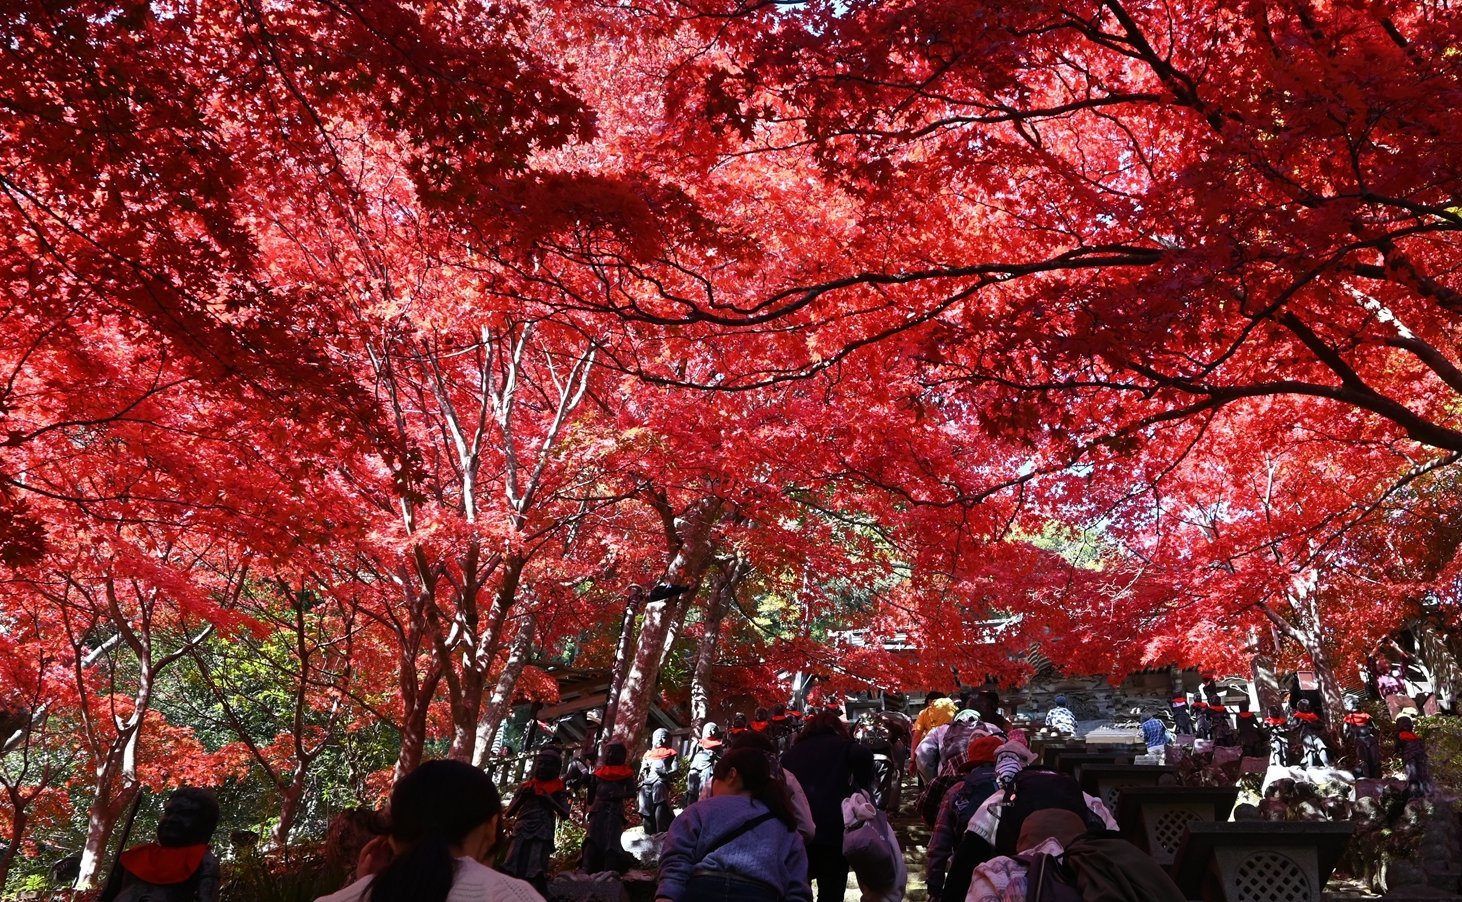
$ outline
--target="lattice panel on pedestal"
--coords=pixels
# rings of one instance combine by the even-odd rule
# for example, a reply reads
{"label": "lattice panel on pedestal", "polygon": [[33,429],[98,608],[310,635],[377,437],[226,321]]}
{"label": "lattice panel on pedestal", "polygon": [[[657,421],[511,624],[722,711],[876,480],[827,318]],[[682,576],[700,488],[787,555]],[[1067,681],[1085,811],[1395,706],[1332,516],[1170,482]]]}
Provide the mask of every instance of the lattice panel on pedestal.
{"label": "lattice panel on pedestal", "polygon": [[1300,865],[1287,856],[1280,853],[1266,850],[1257,852],[1249,856],[1238,866],[1234,881],[1237,902],[1311,902],[1319,895],[1312,891],[1308,877]]}
{"label": "lattice panel on pedestal", "polygon": [[1171,809],[1160,813],[1153,824],[1153,836],[1157,843],[1169,854],[1175,854],[1181,843],[1187,830],[1188,824],[1199,817],[1195,811],[1181,809]]}

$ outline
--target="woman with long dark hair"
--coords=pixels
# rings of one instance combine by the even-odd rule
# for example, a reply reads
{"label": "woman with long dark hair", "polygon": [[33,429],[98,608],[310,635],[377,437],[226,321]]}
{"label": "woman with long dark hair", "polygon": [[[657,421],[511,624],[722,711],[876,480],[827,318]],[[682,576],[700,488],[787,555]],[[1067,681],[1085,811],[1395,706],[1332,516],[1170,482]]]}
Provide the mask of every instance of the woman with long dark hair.
{"label": "woman with long dark hair", "polygon": [[656,899],[660,902],[773,902],[780,900],[811,902],[805,850],[790,808],[785,785],[774,778],[767,755],[755,748],[734,748],[720,759],[713,772],[710,797],[690,805],[671,823],[662,853]]}
{"label": "woman with long dark hair", "polygon": [[497,842],[502,812],[501,796],[486,773],[461,761],[428,761],[398,781],[391,796],[389,840],[394,856],[382,870],[316,902],[542,902],[542,897],[527,883],[494,871],[480,863]]}
{"label": "woman with long dark hair", "polygon": [[835,713],[823,712],[810,718],[792,746],[782,757],[782,767],[797,779],[806,795],[815,825],[815,833],[807,848],[810,875],[817,883],[819,902],[842,902],[847,884],[850,865],[841,852],[844,829],[842,804],[855,790],[871,786],[874,768],[873,755],[866,747],[851,740],[846,726]]}

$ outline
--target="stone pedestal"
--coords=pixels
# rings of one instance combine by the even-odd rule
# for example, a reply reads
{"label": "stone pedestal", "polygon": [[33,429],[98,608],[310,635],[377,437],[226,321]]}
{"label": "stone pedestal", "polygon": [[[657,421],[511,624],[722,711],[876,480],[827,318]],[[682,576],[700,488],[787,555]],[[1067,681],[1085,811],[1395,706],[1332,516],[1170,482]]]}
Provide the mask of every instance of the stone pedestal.
{"label": "stone pedestal", "polygon": [[1166,766],[1138,765],[1081,764],[1075,774],[1084,792],[1101,799],[1112,812],[1116,812],[1120,793],[1127,788],[1157,786],[1166,780],[1173,783],[1176,779],[1176,769]]}
{"label": "stone pedestal", "polygon": [[1114,812],[1121,832],[1128,840],[1147,852],[1161,865],[1170,866],[1185,839],[1190,824],[1205,822],[1227,822],[1238,795],[1238,788],[1232,787],[1145,786],[1127,788],[1119,794]]}
{"label": "stone pedestal", "polygon": [[1319,898],[1352,833],[1350,823],[1264,822],[1249,821],[1232,823],[1189,823],[1187,838],[1177,855],[1173,867],[1175,878],[1188,898],[1214,902],[1292,902]]}

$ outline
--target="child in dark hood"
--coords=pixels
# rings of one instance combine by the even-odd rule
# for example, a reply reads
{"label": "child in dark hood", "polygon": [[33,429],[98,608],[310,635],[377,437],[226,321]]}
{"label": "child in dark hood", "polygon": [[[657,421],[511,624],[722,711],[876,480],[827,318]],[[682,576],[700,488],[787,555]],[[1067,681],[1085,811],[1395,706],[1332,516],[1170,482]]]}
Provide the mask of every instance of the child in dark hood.
{"label": "child in dark hood", "polygon": [[221,815],[214,793],[206,789],[185,787],[177,790],[169,797],[157,827],[157,842],[128,849],[120,855],[120,880],[111,880],[100,902],[217,902],[219,894],[220,866],[208,847]]}

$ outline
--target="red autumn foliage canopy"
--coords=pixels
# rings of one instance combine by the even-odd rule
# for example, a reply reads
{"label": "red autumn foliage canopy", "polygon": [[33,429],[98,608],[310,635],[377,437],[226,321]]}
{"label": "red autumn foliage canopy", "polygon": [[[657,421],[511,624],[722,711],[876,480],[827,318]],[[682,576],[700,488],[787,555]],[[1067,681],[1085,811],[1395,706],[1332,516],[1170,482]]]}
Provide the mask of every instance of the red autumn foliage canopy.
{"label": "red autumn foliage canopy", "polygon": [[[0,26],[0,334],[0,647],[7,658],[7,754],[116,708],[82,754],[91,785],[87,850],[95,852],[140,781],[135,750],[183,740],[147,718],[151,681],[218,646],[281,662],[296,716],[256,736],[244,711],[223,711],[239,741],[209,760],[222,770],[252,760],[296,804],[329,731],[383,722],[400,734],[400,768],[433,744],[482,763],[515,700],[551,701],[540,667],[568,663],[612,671],[611,729],[638,731],[656,694],[761,684],[779,670],[813,670],[848,686],[1020,678],[1034,649],[1074,670],[1113,673],[1174,663],[1240,669],[1261,652],[1337,675],[1422,608],[1455,605],[1457,506],[1462,140],[1458,10],[1436,2],[816,2],[797,4],[656,0],[631,7],[579,3],[199,3],[18,3]],[[15,813],[53,797],[53,773],[11,796]],[[692,589],[663,603],[625,591],[664,579]],[[895,637],[920,649],[916,665],[876,640]],[[828,638],[853,628],[869,641],[853,649]]]}

